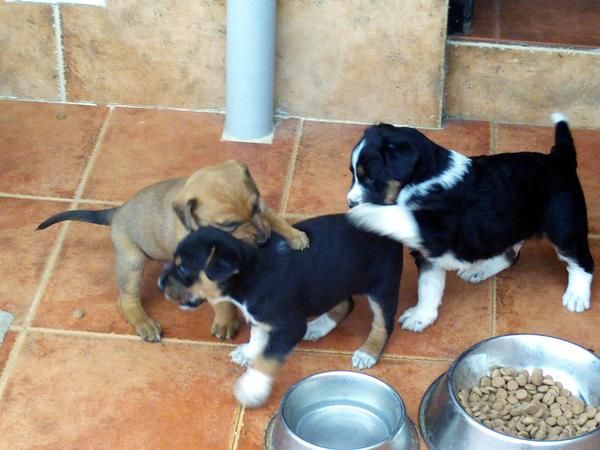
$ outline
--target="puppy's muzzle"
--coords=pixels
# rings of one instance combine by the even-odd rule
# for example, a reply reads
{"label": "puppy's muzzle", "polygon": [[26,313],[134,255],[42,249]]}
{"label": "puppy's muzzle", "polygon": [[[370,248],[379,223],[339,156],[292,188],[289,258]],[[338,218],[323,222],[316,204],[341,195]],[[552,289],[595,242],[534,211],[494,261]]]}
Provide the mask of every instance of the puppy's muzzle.
{"label": "puppy's muzzle", "polygon": [[180,309],[194,309],[204,302],[205,300],[192,293],[184,286],[178,278],[175,269],[175,264],[171,262],[166,265],[164,270],[159,277],[158,282],[158,287],[164,294],[166,298],[179,304]]}
{"label": "puppy's muzzle", "polygon": [[348,204],[349,208],[353,208],[361,203],[361,202],[356,200],[350,199],[348,199]]}

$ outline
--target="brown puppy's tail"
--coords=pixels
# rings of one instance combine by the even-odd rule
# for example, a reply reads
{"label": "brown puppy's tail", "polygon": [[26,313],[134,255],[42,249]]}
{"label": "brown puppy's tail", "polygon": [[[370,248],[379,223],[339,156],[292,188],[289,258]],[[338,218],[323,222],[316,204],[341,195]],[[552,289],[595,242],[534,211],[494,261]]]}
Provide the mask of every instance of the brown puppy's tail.
{"label": "brown puppy's tail", "polygon": [[35,230],[42,230],[58,222],[69,220],[73,220],[91,223],[101,225],[110,225],[114,212],[119,208],[113,208],[101,210],[74,210],[64,211],[48,218],[39,225]]}

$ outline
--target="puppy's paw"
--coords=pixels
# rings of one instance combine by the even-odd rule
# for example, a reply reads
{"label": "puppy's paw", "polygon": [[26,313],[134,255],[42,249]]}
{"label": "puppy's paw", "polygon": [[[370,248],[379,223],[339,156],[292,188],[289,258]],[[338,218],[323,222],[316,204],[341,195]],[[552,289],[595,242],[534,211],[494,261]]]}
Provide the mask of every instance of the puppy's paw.
{"label": "puppy's paw", "polygon": [[229,354],[231,361],[243,367],[247,367],[252,361],[252,359],[247,352],[249,344],[242,344],[237,347]]}
{"label": "puppy's paw", "polygon": [[234,338],[238,331],[240,327],[240,323],[237,318],[225,323],[220,323],[215,320],[212,325],[211,330],[212,335],[222,340],[230,340]]}
{"label": "puppy's paw", "polygon": [[487,278],[485,271],[480,268],[476,266],[471,268],[457,271],[457,276],[464,281],[475,284],[480,282]]}
{"label": "puppy's paw", "polygon": [[581,292],[575,289],[568,289],[563,296],[563,304],[568,310],[572,312],[581,313],[590,308],[590,296],[589,292]]}
{"label": "puppy's paw", "polygon": [[162,332],[160,325],[155,321],[149,318],[138,323],[134,326],[136,333],[144,340],[150,342],[157,342],[161,340],[161,336]]}
{"label": "puppy's paw", "polygon": [[333,320],[326,314],[324,314],[308,322],[307,327],[303,340],[311,341],[315,341],[321,338],[326,335],[336,327],[337,323]]}
{"label": "puppy's paw", "polygon": [[400,317],[398,320],[404,329],[416,332],[421,332],[435,321],[437,317],[437,309],[429,309],[416,306],[406,310]]}
{"label": "puppy's paw", "polygon": [[303,232],[299,230],[292,229],[291,233],[286,239],[290,247],[295,250],[303,250],[309,247],[309,239],[307,235]]}
{"label": "puppy's paw", "polygon": [[272,377],[261,372],[255,369],[248,369],[245,374],[240,377],[236,383],[234,389],[234,393],[239,402],[246,407],[253,408],[261,406],[268,398],[271,392],[272,381]]}
{"label": "puppy's paw", "polygon": [[370,354],[359,349],[360,350],[355,351],[352,357],[352,364],[353,368],[358,369],[367,369],[372,367],[378,362],[378,358],[371,355]]}

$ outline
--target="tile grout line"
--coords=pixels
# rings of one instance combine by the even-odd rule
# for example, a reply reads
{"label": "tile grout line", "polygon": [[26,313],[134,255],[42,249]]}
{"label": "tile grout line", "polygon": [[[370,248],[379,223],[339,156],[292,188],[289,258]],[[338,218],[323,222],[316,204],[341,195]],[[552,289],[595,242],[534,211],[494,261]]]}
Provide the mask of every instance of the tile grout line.
{"label": "tile grout line", "polygon": [[496,43],[498,43],[500,39],[500,0],[495,0],[494,4],[495,12],[494,10],[495,20],[495,24],[494,37],[496,41]]}
{"label": "tile grout line", "polygon": [[95,144],[87,164],[83,172],[78,188],[76,189],[74,198],[78,203],[82,197],[83,193],[92,170],[100,152],[112,115],[114,109],[113,107],[109,107],[107,115],[101,128]]}
{"label": "tile grout line", "polygon": [[497,315],[497,278],[495,275],[492,279],[490,290],[491,288],[491,312],[490,310],[491,318],[491,335],[492,337],[496,336],[497,332],[497,327],[496,323]]}
{"label": "tile grout line", "polygon": [[300,141],[303,133],[304,121],[302,118],[298,125],[289,162],[280,205],[279,206],[279,211],[282,215],[286,212],[288,205],[290,193],[296,166],[296,162],[300,144]]}
{"label": "tile grout line", "polygon": [[[22,330],[19,334],[10,354],[0,377],[0,399],[2,399],[9,379],[14,369],[16,362],[28,335],[30,325],[52,275],[63,246],[69,227],[70,223],[66,223],[60,230],[53,247],[47,260],[31,304],[27,311],[25,318],[22,325]],[[78,196],[80,196],[88,177],[97,154],[102,144],[111,114],[112,110],[109,110],[97,138],[91,155],[83,172],[82,178],[76,191],[75,198],[71,204],[72,208],[76,206]]]}
{"label": "tile grout line", "polygon": [[[32,333],[49,334],[61,336],[87,337],[92,338],[137,341],[142,342],[138,335],[128,334],[109,333],[81,330],[71,330],[55,328],[39,327],[28,327],[27,332]],[[164,338],[159,342],[164,343],[178,345],[189,345],[203,347],[217,347],[230,349],[235,348],[238,344],[217,341],[213,342],[209,341],[173,338]],[[383,359],[404,361],[408,360],[438,362],[452,362],[453,358],[400,355],[386,354],[384,353],[381,358]],[[316,355],[351,356],[354,352],[350,350],[346,351],[313,349],[295,348],[293,352],[298,352],[303,354]]]}
{"label": "tile grout line", "polygon": [[243,421],[245,413],[245,409],[242,405],[238,404],[236,408],[236,412],[234,417],[235,419],[234,427],[231,442],[229,448],[231,450],[237,450],[241,433],[241,430],[243,426]]}
{"label": "tile grout line", "polygon": [[57,61],[56,60],[57,79],[60,102],[66,102],[67,100],[66,80],[65,76],[64,53],[62,34],[62,27],[60,10],[60,6],[57,4],[52,4],[54,36],[56,48],[55,52]]}
{"label": "tile grout line", "polygon": [[84,198],[76,199],[72,197],[59,197],[39,195],[27,194],[17,194],[4,192],[0,192],[0,198],[4,198],[23,199],[27,200],[50,201],[60,202],[67,203],[86,203],[104,205],[118,206],[122,204],[122,201],[103,200],[95,199],[88,199]]}

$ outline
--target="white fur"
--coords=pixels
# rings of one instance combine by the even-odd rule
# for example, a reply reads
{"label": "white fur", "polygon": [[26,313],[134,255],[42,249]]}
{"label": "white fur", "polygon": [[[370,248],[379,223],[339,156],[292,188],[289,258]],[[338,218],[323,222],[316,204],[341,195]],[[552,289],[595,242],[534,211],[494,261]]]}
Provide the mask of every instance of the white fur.
{"label": "white fur", "polygon": [[367,369],[373,367],[376,363],[378,359],[360,349],[355,351],[352,358],[352,362],[353,368],[358,369]]}
{"label": "white fur", "polygon": [[411,211],[407,207],[392,205],[386,206],[376,205],[368,203],[363,203],[350,210],[347,214],[350,221],[360,228],[394,239],[403,243],[411,248],[418,249],[422,242],[418,225]]}
{"label": "white fur", "polygon": [[438,315],[438,309],[441,303],[445,284],[445,270],[433,264],[431,267],[424,270],[419,273],[418,286],[418,302],[416,306],[408,309],[400,316],[399,321],[404,329],[419,332],[423,330],[434,322]]}
{"label": "white fur", "polygon": [[257,370],[250,367],[237,381],[234,388],[234,393],[239,402],[244,406],[252,408],[260,406],[267,400],[270,394],[273,380],[272,377]]}
{"label": "white fur", "polygon": [[256,357],[264,351],[268,342],[269,334],[267,330],[259,326],[252,326],[250,340],[248,343],[239,345],[237,348],[230,353],[230,359],[235,363],[244,367],[246,367],[254,361]]}
{"label": "white fur", "polygon": [[228,302],[234,304],[242,313],[244,317],[247,322],[252,324],[257,323],[253,317],[248,311],[245,305],[244,305],[233,298],[228,296],[223,296],[212,300],[212,304],[216,304],[224,302]]}
{"label": "white fur", "polygon": [[315,341],[321,338],[326,335],[330,332],[337,326],[337,322],[330,318],[327,313],[326,313],[308,322],[306,332],[303,338],[305,340],[311,341]]}
{"label": "white fur", "polygon": [[351,159],[352,168],[354,176],[353,183],[347,195],[347,199],[349,203],[358,203],[362,202],[363,193],[363,189],[358,180],[356,172],[356,168],[360,153],[365,144],[364,137],[356,146],[353,150],[352,154]]}
{"label": "white fur", "polygon": [[455,151],[449,150],[450,154],[450,162],[448,167],[440,174],[420,183],[408,185],[401,190],[396,203],[401,206],[410,204],[419,197],[424,196],[436,187],[440,186],[445,189],[450,189],[460,182],[468,172],[471,166],[471,159]]}
{"label": "white fur", "polygon": [[566,116],[562,113],[558,112],[555,112],[551,114],[551,118],[554,124],[556,124],[562,121],[567,122],[568,122],[568,120]]}
{"label": "white fur", "polygon": [[592,274],[585,272],[575,261],[570,258],[563,257],[559,255],[559,258],[567,263],[568,279],[568,284],[562,300],[564,306],[570,311],[580,313],[590,308],[591,285],[592,279]]}
{"label": "white fur", "polygon": [[473,266],[473,263],[458,259],[452,252],[448,252],[438,257],[428,258],[426,259],[436,266],[445,270],[448,271],[465,270]]}

